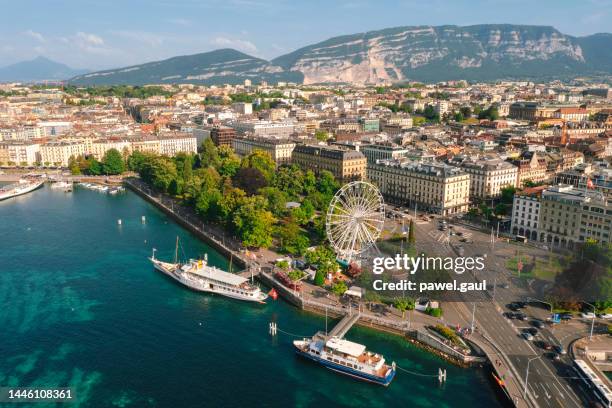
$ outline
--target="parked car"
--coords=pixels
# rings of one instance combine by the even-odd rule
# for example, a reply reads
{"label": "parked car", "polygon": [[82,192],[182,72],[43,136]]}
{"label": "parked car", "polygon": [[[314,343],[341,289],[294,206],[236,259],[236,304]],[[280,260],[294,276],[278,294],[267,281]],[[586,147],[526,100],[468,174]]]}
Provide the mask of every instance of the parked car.
{"label": "parked car", "polygon": [[531,327],[532,328],[528,328],[524,329],[524,332],[528,332],[529,333],[533,336],[537,335],[538,333],[538,329]]}
{"label": "parked car", "polygon": [[505,312],[504,311],[503,316],[509,319],[515,319],[516,317],[514,312]]}
{"label": "parked car", "polygon": [[526,321],[528,318],[526,314],[521,312],[517,312],[519,313],[515,313],[515,315],[517,319],[522,321]]}
{"label": "parked car", "polygon": [[567,353],[563,346],[559,345],[555,345],[554,348],[554,349],[557,353],[561,355],[565,355]]}
{"label": "parked car", "polygon": [[525,308],[527,305],[527,303],[522,301],[516,301],[518,302],[513,302],[520,308]]}
{"label": "parked car", "polygon": [[599,314],[598,317],[602,319],[606,319],[607,320],[612,319],[612,314],[606,313],[604,314]]}
{"label": "parked car", "polygon": [[592,312],[583,313],[585,312],[581,313],[581,317],[587,319],[594,319],[596,317],[594,313]]}
{"label": "parked car", "polygon": [[571,320],[573,318],[572,314],[566,313],[564,313],[560,315],[560,319],[566,321]]}
{"label": "parked car", "polygon": [[551,360],[558,361],[560,360],[560,355],[558,353],[554,352],[549,352],[545,353],[546,357],[550,358]]}
{"label": "parked car", "polygon": [[543,322],[539,320],[533,320],[531,323],[533,326],[540,329],[544,327],[545,326]]}
{"label": "parked car", "polygon": [[523,332],[522,335],[524,339],[528,341],[532,341],[533,340],[533,336],[529,333],[527,332]]}

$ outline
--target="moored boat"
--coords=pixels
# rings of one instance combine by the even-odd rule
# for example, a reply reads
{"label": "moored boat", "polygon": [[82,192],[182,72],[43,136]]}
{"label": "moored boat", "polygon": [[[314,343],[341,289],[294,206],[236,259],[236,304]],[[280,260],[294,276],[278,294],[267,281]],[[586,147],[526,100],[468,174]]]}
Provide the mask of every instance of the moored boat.
{"label": "moored boat", "polygon": [[296,340],[293,343],[297,353],[324,366],[329,369],[345,375],[365,381],[386,386],[390,384],[396,373],[396,363],[386,364],[385,359],[382,355],[366,351],[366,346],[337,337],[329,337],[319,333],[310,339]]}
{"label": "moored boat", "polygon": [[175,252],[175,261],[172,263],[159,260],[155,258],[155,249],[149,259],[153,264],[154,268],[190,288],[195,290],[217,294],[236,299],[261,303],[265,303],[268,295],[257,286],[249,282],[247,278],[231,273],[222,270],[213,266],[208,265],[207,256],[203,259],[198,260],[192,259],[185,263],[178,263],[178,237],[177,239],[177,248]]}
{"label": "moored boat", "polygon": [[44,180],[36,179],[37,180],[21,179],[16,183],[0,188],[0,200],[4,200],[10,198],[28,193],[35,190],[39,188],[44,184]]}

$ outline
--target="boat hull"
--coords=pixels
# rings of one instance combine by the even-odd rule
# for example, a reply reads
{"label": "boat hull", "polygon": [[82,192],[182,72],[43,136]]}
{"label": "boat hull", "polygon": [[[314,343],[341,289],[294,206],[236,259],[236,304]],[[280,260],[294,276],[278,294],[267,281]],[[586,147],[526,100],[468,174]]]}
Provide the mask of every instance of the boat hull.
{"label": "boat hull", "polygon": [[13,192],[9,192],[2,194],[0,194],[0,201],[15,197],[21,195],[26,194],[35,190],[41,187],[44,183],[44,181],[40,181],[26,188],[21,189],[18,191]]}
{"label": "boat hull", "polygon": [[202,284],[183,278],[181,274],[174,273],[173,271],[164,266],[164,263],[151,259],[155,269],[161,272],[176,281],[191,289],[196,291],[215,294],[239,300],[264,304],[267,297],[265,294],[260,298],[244,296],[233,292],[229,292],[222,290],[215,289],[215,285],[214,284],[212,290],[209,284],[205,282]]}
{"label": "boat hull", "polygon": [[372,375],[337,364],[334,363],[310,354],[294,346],[297,354],[303,357],[313,361],[333,371],[364,381],[380,385],[387,386],[391,383],[396,373],[395,369],[390,369],[388,374],[384,377],[380,377]]}

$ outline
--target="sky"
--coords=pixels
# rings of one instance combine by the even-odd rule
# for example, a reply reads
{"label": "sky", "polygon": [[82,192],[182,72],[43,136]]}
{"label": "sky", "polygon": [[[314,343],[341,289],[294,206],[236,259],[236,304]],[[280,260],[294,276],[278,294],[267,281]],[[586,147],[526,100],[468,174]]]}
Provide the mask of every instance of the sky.
{"label": "sky", "polygon": [[0,67],[42,55],[75,68],[101,69],[125,66],[177,56],[209,51],[220,48],[234,48],[260,58],[270,59],[307,45],[322,41],[330,37],[398,26],[421,25],[507,23],[553,26],[565,34],[580,36],[601,32],[612,32],[612,0],[330,0],[62,0],[0,0],[3,18],[0,27]]}

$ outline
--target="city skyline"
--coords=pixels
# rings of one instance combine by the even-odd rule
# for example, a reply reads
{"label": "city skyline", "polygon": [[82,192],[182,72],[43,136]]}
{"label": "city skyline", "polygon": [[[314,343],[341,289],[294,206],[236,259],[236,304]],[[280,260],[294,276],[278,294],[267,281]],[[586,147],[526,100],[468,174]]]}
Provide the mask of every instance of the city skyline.
{"label": "city skyline", "polygon": [[[411,1],[370,3],[357,1],[349,1],[323,5],[317,1],[306,4],[295,4],[282,0],[261,2],[257,1],[234,0],[226,2],[207,2],[202,4],[190,1],[144,3],[138,0],[127,5],[114,3],[58,1],[51,7],[37,8],[33,1],[5,4],[5,14],[21,18],[9,18],[0,30],[0,61],[3,66],[40,56],[44,56],[75,68],[100,69],[131,65],[181,55],[199,53],[221,48],[233,48],[260,58],[270,59],[307,45],[333,37],[398,26],[427,25],[466,25],[499,23],[553,26],[564,34],[581,36],[610,31],[608,22],[612,11],[612,2],[607,0],[592,0],[582,3],[567,1],[558,2],[546,1],[535,3],[500,0],[495,2],[452,2],[436,1],[425,3]],[[329,12],[320,13],[324,6]],[[527,5],[531,11],[525,14]]]}

